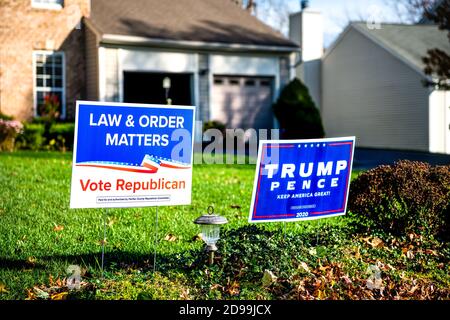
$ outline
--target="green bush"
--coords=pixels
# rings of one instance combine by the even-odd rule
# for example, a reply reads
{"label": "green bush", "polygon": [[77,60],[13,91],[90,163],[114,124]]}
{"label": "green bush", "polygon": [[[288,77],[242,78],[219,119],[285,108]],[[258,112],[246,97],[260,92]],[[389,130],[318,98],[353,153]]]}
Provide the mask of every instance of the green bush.
{"label": "green bush", "polygon": [[280,123],[281,131],[281,138],[286,139],[300,139],[323,138],[325,134],[319,110],[316,107],[309,93],[307,88],[300,80],[296,78],[287,85],[282,91],[277,101],[273,106],[274,113]]}
{"label": "green bush", "polygon": [[55,123],[50,126],[49,131],[47,135],[48,143],[48,148],[52,150],[65,151],[73,149],[75,124],[73,123]]}
{"label": "green bush", "polygon": [[225,135],[226,125],[219,121],[211,120],[213,121],[208,121],[203,124],[203,132],[204,132],[210,129],[216,129],[222,132],[223,135]]}
{"label": "green bush", "polygon": [[24,127],[24,131],[17,139],[16,145],[20,149],[32,150],[34,151],[41,150],[45,142],[45,136],[44,138],[45,129],[45,125],[36,123],[26,123]]}
{"label": "green bush", "polygon": [[379,166],[360,175],[351,183],[349,198],[349,209],[361,225],[371,229],[376,229],[398,235],[414,232],[427,235],[448,236],[450,232],[450,166],[439,166],[433,167],[426,163],[406,161],[401,161],[392,166]]}
{"label": "green bush", "polygon": [[73,149],[74,137],[74,123],[53,123],[48,126],[48,123],[37,121],[33,121],[33,123],[26,124],[23,134],[17,138],[17,145],[19,149],[34,150],[32,151],[42,150],[65,151]]}
{"label": "green bush", "polygon": [[0,119],[3,120],[9,121],[15,119],[11,116],[7,116],[9,115],[3,114],[1,111],[0,113]]}

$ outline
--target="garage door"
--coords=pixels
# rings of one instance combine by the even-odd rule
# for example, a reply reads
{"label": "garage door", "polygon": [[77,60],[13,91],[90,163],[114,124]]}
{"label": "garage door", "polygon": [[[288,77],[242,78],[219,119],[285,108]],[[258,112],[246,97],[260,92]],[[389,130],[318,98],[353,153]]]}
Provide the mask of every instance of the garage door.
{"label": "garage door", "polygon": [[268,129],[273,127],[273,114],[271,109],[272,101],[272,86],[273,78],[269,77],[248,77],[226,76],[214,76],[214,81],[212,93],[212,97],[211,120],[216,120],[226,124],[227,128],[239,128],[246,129],[250,128],[261,129]]}

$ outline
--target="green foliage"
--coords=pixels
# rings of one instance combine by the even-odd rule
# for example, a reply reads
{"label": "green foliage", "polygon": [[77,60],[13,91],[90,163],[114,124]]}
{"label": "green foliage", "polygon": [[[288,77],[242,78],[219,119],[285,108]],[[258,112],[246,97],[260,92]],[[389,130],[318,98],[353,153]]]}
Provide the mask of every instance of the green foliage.
{"label": "green foliage", "polygon": [[17,145],[19,149],[26,150],[31,150],[35,151],[39,150],[43,147],[45,140],[44,134],[45,132],[45,128],[44,124],[32,123],[26,123],[24,127],[23,133],[18,137],[17,141]]}
{"label": "green foliage", "polygon": [[450,233],[449,213],[450,207],[450,166],[441,166],[433,167],[425,163],[406,161],[401,161],[392,166],[381,166],[363,173],[356,179],[352,181],[349,199],[349,208],[362,225],[399,235],[409,232],[414,232],[432,235],[446,235]]}
{"label": "green foliage", "polygon": [[4,114],[1,112],[0,113],[0,119],[3,120],[9,121],[14,119],[14,117]]}
{"label": "green foliage", "polygon": [[296,78],[287,85],[282,91],[277,101],[273,106],[273,111],[279,122],[282,130],[282,138],[287,139],[298,139],[323,138],[325,134],[319,110],[316,107],[309,93],[307,88],[300,80]]}
{"label": "green foliage", "polygon": [[223,123],[219,121],[211,120],[212,121],[208,121],[203,124],[203,132],[204,132],[210,129],[216,129],[222,132],[222,134],[225,134],[225,132],[226,127]]}
{"label": "green foliage", "polygon": [[65,151],[73,149],[74,137],[74,123],[47,123],[41,120],[26,124],[23,134],[18,137],[18,148],[24,150],[31,150],[35,151],[39,150],[58,151]]}
{"label": "green foliage", "polygon": [[49,142],[49,147],[53,150],[61,151],[65,151],[73,149],[75,124],[73,123],[55,123],[51,125],[48,134],[47,139]]}
{"label": "green foliage", "polygon": [[[314,221],[249,225],[247,219],[255,169],[254,165],[194,165],[192,206],[159,207],[158,234],[154,232],[155,208],[129,208],[101,210],[91,209],[69,210],[69,196],[72,153],[18,151],[13,153],[0,153],[0,294],[0,299],[266,299],[367,299],[380,298],[433,299],[450,297],[450,243],[443,243],[415,235],[395,238],[381,233],[369,238],[358,234],[348,225],[346,216]],[[197,236],[201,229],[191,222],[206,211],[209,205],[213,205],[216,212],[226,217],[230,223],[223,227],[214,266],[207,265],[204,244]],[[383,297],[365,287],[367,266],[378,264],[382,270],[383,284],[386,288]],[[65,282],[68,265],[78,265],[81,269],[82,287],[80,291],[68,291]],[[106,223],[105,271],[103,276],[100,270],[104,220]],[[262,282],[264,270],[270,270],[278,279],[265,287]],[[157,272],[153,274],[153,255],[157,236]],[[439,179],[444,182],[449,180],[439,173]]]}

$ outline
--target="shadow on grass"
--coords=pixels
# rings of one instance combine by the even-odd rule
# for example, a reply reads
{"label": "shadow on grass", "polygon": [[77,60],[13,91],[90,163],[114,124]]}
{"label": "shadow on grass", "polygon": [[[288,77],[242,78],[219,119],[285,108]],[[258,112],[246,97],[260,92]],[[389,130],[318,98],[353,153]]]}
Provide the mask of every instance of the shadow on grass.
{"label": "shadow on grass", "polygon": [[[292,257],[303,253],[312,246],[329,246],[342,242],[349,230],[341,226],[324,226],[319,230],[300,234],[296,233],[289,233],[279,230],[268,230],[262,226],[251,225],[225,231],[218,243],[219,250],[216,256],[216,264],[231,271],[242,268],[243,264],[261,267],[267,267],[278,262],[283,255],[287,266],[290,265]],[[101,252],[76,255],[59,255],[37,256],[35,262],[23,259],[0,258],[0,270],[12,270],[35,269],[52,271],[50,265],[57,265],[61,264],[68,265],[75,264],[87,269],[101,270]],[[188,272],[193,269],[202,268],[206,265],[207,257],[203,249],[193,249],[182,252],[165,255],[157,254],[156,258],[158,271],[162,273],[169,271],[175,271]],[[140,269],[147,272],[153,270],[153,252],[139,253],[117,250],[105,251],[105,271],[110,268],[114,271],[132,269]]]}
{"label": "shadow on grass", "polygon": [[72,152],[68,152],[44,151],[34,151],[26,150],[28,151],[8,152],[0,152],[0,160],[2,156],[3,157],[10,157],[24,159],[24,158],[37,159],[54,159],[71,160],[73,155]]}

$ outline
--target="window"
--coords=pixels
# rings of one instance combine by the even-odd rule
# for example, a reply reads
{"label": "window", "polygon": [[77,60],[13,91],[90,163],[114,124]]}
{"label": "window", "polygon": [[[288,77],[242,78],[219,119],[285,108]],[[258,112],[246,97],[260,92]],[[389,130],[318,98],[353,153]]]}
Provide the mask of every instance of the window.
{"label": "window", "polygon": [[32,7],[38,8],[49,9],[53,9],[57,10],[62,9],[62,8],[64,5],[64,0],[32,0]]}
{"label": "window", "polygon": [[54,102],[59,103],[59,114],[63,119],[65,116],[65,61],[63,52],[57,52],[39,51],[34,53],[33,58],[34,58],[35,80],[34,78],[35,85],[34,100],[35,116],[41,116],[43,111],[43,107],[45,99],[52,98]]}

